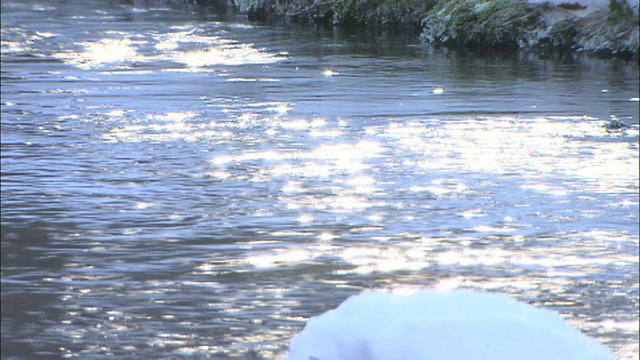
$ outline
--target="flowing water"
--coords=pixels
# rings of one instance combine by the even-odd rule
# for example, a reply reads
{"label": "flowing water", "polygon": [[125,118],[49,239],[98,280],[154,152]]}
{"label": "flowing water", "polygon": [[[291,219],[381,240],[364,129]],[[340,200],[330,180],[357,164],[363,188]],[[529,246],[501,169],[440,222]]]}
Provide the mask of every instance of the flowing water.
{"label": "flowing water", "polygon": [[[638,83],[638,64],[596,60],[553,61],[524,56],[467,54],[424,48],[414,40],[373,31],[357,34],[324,28],[257,24],[182,8],[130,5],[96,0],[2,1],[2,358],[60,358],[274,358],[285,354],[290,337],[304,326],[306,320],[332,308],[363,289],[408,286],[448,288],[462,287],[509,294],[523,301],[557,311],[573,325],[607,345],[623,360],[638,357]],[[606,129],[604,125],[613,118],[631,126],[627,129]]]}

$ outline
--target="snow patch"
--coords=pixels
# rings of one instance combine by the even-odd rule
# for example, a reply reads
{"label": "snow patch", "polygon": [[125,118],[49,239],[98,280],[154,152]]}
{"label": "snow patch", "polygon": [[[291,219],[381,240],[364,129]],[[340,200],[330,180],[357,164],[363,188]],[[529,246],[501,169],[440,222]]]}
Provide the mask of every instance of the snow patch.
{"label": "snow patch", "polygon": [[505,360],[614,360],[615,356],[602,345],[573,328],[554,312],[525,304],[505,295],[462,290],[448,291],[402,289],[402,291],[367,291],[349,298],[338,307],[310,320],[303,331],[292,339],[288,360],[402,360],[437,359],[457,360],[478,359]]}

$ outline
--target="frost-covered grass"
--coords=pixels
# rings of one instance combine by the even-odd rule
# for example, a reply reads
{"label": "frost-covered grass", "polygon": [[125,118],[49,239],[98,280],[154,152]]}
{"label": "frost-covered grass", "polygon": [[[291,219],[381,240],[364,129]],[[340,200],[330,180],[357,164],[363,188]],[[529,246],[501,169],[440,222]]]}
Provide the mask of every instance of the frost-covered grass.
{"label": "frost-covered grass", "polygon": [[[639,34],[638,17],[637,13],[634,15],[629,8],[613,8],[610,13],[599,16],[589,17],[578,21],[579,25],[579,30],[576,38],[576,42],[581,48],[581,50],[598,55],[605,56],[613,55],[616,56],[631,57],[638,60],[639,56]],[[603,26],[603,17],[606,24],[606,26]]]}
{"label": "frost-covered grass", "polygon": [[460,46],[514,48],[518,46],[518,41],[531,27],[537,23],[538,19],[533,7],[527,7],[524,2],[516,0],[495,0],[491,1],[475,0],[463,0],[461,1],[439,1],[435,7],[428,13],[422,22],[423,30],[421,38],[425,42],[456,46]]}
{"label": "frost-covered grass", "polygon": [[563,8],[557,8],[548,4],[529,4],[516,0],[469,0],[457,1],[441,0],[425,17],[422,22],[423,28],[421,38],[424,42],[452,46],[507,48],[517,48],[542,52],[561,52],[565,53],[584,52],[601,56],[615,56],[638,59],[638,15],[634,13],[625,2],[611,0],[608,8],[601,7],[591,11],[573,11]]}

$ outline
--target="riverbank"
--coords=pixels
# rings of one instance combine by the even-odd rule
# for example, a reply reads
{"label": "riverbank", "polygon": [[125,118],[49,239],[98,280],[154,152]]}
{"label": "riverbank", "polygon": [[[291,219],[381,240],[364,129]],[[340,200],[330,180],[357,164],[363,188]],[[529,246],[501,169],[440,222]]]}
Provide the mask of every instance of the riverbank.
{"label": "riverbank", "polygon": [[425,43],[455,48],[517,49],[545,54],[586,54],[599,57],[610,57],[639,60],[640,50],[637,1],[611,0],[585,0],[577,2],[547,1],[534,0],[527,2],[516,0],[386,0],[382,1],[360,0],[197,0],[200,5],[222,8],[227,7],[237,13],[248,16],[250,20],[286,19],[290,21],[319,23],[344,27],[381,27],[414,30],[420,33],[420,40]]}

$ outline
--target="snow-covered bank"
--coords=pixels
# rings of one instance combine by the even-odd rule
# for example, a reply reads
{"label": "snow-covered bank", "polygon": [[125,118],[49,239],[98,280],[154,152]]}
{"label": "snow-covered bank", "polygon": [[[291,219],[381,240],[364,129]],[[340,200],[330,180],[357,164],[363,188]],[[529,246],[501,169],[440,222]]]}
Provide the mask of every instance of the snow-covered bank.
{"label": "snow-covered bank", "polygon": [[[556,7],[566,5],[577,5],[584,8],[593,9],[609,10],[611,3],[609,0],[581,0],[577,1],[557,0],[527,0],[526,2],[532,4],[536,4],[540,5],[545,4]],[[626,0],[626,4],[637,14],[639,5],[639,0]]]}
{"label": "snow-covered bank", "polygon": [[640,46],[638,26],[638,0],[582,0],[574,1],[552,0],[465,0],[461,1],[447,0],[385,0],[379,1],[351,0],[197,0],[198,3],[233,9],[236,13],[245,14],[252,20],[262,20],[270,18],[284,18],[292,21],[313,22],[337,26],[370,26],[417,29],[423,42],[451,47],[473,47],[477,48],[516,49],[546,53],[576,54],[581,53],[603,57],[638,59]]}
{"label": "snow-covered bank", "polygon": [[343,302],[338,308],[311,319],[303,331],[294,337],[291,344],[288,360],[328,359],[337,360],[396,360],[443,359],[451,360],[474,359],[509,360],[513,359],[528,360],[615,360],[614,355],[602,345],[573,328],[555,313],[519,302],[505,295],[465,291],[440,292],[432,290],[409,291],[405,290],[392,292],[380,291],[366,291]]}

